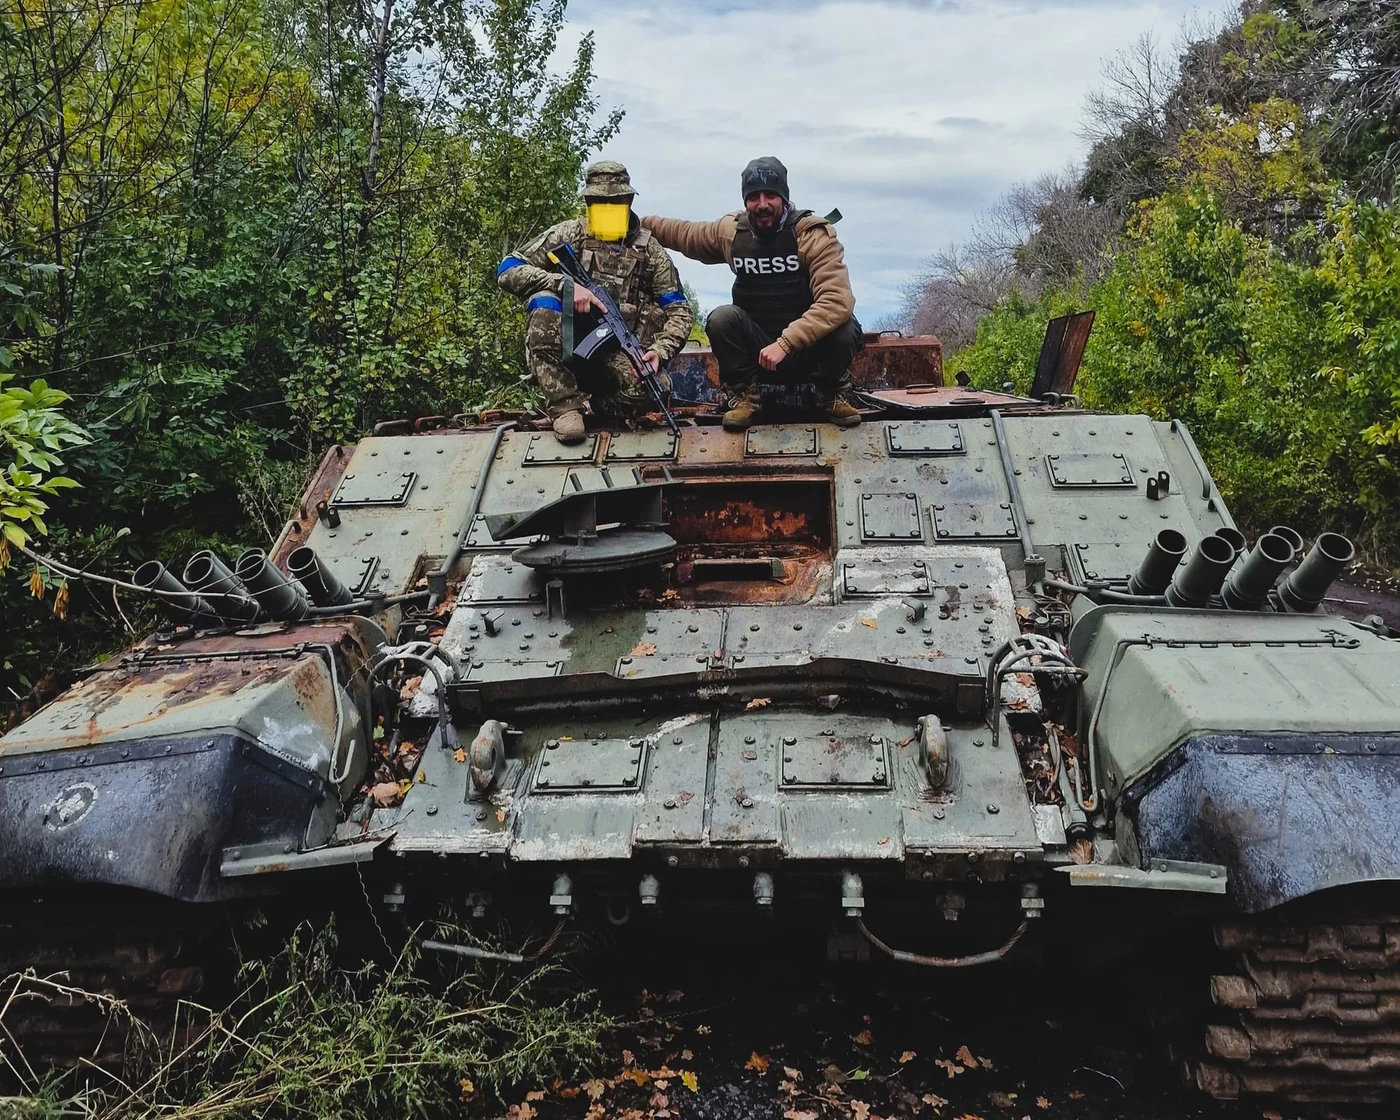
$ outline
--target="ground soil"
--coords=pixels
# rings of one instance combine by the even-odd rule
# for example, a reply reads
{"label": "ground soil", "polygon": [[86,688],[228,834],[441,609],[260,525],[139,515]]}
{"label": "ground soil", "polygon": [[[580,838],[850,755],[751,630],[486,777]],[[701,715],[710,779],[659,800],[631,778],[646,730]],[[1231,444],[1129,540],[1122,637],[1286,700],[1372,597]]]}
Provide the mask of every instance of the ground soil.
{"label": "ground soil", "polygon": [[[1131,986],[1075,988],[1043,962],[940,973],[886,962],[827,964],[773,947],[760,951],[725,949],[712,960],[693,950],[669,961],[657,946],[625,964],[608,954],[582,969],[582,980],[596,982],[603,1002],[628,1023],[610,1043],[611,1052],[593,1076],[542,1087],[544,1096],[527,1102],[523,1086],[511,1116],[568,1117],[682,1117],[700,1120],[811,1120],[818,1117],[927,1117],[939,1120],[1254,1120],[1292,1118],[1292,1112],[1213,1104],[1184,1085],[1159,1032],[1134,1000]],[[695,1089],[687,1087],[683,1074],[694,1075]],[[589,1089],[599,1094],[591,1114]]]}

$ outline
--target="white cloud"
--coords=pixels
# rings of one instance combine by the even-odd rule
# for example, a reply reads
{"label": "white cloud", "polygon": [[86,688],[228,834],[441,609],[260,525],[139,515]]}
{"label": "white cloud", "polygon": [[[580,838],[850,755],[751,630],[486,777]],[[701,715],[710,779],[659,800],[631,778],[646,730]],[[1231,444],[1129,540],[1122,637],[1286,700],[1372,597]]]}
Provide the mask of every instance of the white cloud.
{"label": "white cloud", "polygon": [[[898,307],[902,285],[932,251],[966,235],[974,216],[1013,183],[1061,168],[1084,153],[1078,130],[1085,95],[1098,81],[1102,62],[1149,31],[1170,45],[1186,17],[1201,8],[1195,0],[1015,0],[930,4],[830,0],[801,6],[746,0],[717,4],[644,3],[639,0],[573,0],[564,49],[588,29],[596,32],[598,89],[603,107],[627,110],[620,133],[602,155],[626,162],[640,193],[637,210],[706,220],[739,206],[738,172],[755,155],[776,154],[787,164],[795,203],[822,213],[839,206],[846,218],[839,227],[863,320],[869,323]],[[728,270],[681,261],[682,272],[708,307],[728,300]]]}

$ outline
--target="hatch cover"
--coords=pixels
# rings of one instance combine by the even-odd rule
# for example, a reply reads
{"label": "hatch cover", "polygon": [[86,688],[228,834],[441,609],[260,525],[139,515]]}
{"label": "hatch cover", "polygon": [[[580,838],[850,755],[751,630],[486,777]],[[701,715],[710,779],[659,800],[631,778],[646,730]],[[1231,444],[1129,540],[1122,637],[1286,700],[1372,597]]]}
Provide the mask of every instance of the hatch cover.
{"label": "hatch cover", "polygon": [[475,568],[463,585],[461,599],[476,605],[542,603],[544,599],[544,581],[536,571],[521,563],[495,564],[478,560],[479,573]]}
{"label": "hatch cover", "polygon": [[926,595],[931,593],[931,585],[925,560],[886,560],[876,557],[842,564],[843,592],[844,596]]}
{"label": "hatch cover", "polygon": [[1114,582],[1127,581],[1134,572],[1145,551],[1141,546],[1126,547],[1117,543],[1075,543],[1074,554],[1083,578],[1091,580],[1105,580]]}
{"label": "hatch cover", "polygon": [[530,438],[523,460],[524,465],[556,465],[562,463],[584,463],[592,461],[596,452],[599,436],[595,433],[579,444],[568,446],[561,444],[553,434],[533,433]]}
{"label": "hatch cover", "polygon": [[1053,486],[1060,488],[1119,488],[1136,486],[1129,464],[1122,453],[1053,453],[1045,456]]}
{"label": "hatch cover", "polygon": [[341,556],[329,554],[320,557],[321,562],[327,564],[337,580],[353,594],[358,596],[370,587],[380,562],[378,556]]}
{"label": "hatch cover", "polygon": [[401,506],[405,504],[417,478],[416,472],[410,471],[399,472],[385,471],[372,472],[356,471],[345,476],[336,492],[331,504],[340,508],[360,506]]}
{"label": "hatch cover", "polygon": [[646,739],[597,739],[563,740],[550,739],[540,753],[540,760],[535,772],[533,786],[534,792],[570,792],[583,790],[622,792],[636,790],[639,786],[641,769],[646,750]]}
{"label": "hatch cover", "polygon": [[959,424],[955,422],[927,420],[915,420],[891,424],[886,429],[887,444],[890,455],[930,456],[937,455],[960,455],[966,453]]}
{"label": "hatch cover", "polygon": [[627,462],[669,460],[675,458],[678,444],[678,435],[669,431],[657,431],[616,433],[611,437],[605,459],[610,462]]}
{"label": "hatch cover", "polygon": [[541,535],[532,536],[528,541],[513,539],[508,542],[500,542],[492,538],[488,530],[484,514],[477,514],[472,521],[464,547],[470,549],[514,549],[525,543],[538,544],[548,539]]}
{"label": "hatch cover", "polygon": [[775,456],[797,456],[816,455],[818,446],[817,430],[810,427],[767,426],[748,429],[745,442],[745,455],[752,457]]}
{"label": "hatch cover", "polygon": [[869,541],[922,539],[923,535],[917,494],[913,492],[892,493],[888,492],[867,492],[861,494],[860,509],[863,540]]}
{"label": "hatch cover", "polygon": [[949,502],[932,505],[931,512],[935,535],[940,540],[977,540],[1014,538],[1017,534],[1017,525],[1010,503],[976,502]]}
{"label": "hatch cover", "polygon": [[782,739],[780,746],[782,753],[782,783],[784,788],[889,788],[888,742],[880,735],[832,735],[820,736],[789,736]]}
{"label": "hatch cover", "polygon": [[562,669],[562,662],[554,660],[549,661],[520,659],[516,660],[483,660],[473,661],[464,678],[468,683],[496,683],[555,676],[559,675]]}

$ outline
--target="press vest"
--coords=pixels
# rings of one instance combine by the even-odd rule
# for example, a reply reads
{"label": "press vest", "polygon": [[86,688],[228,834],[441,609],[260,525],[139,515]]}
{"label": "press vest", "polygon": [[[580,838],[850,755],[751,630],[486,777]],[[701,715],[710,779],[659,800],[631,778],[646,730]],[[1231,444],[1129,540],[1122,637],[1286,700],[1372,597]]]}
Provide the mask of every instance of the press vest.
{"label": "press vest", "polygon": [[796,232],[797,221],[812,212],[799,211],[794,213],[783,229],[770,239],[762,240],[756,238],[749,227],[747,213],[739,216],[730,254],[730,262],[735,274],[732,295],[733,303],[745,311],[762,329],[775,339],[791,323],[801,317],[813,303],[809,272],[799,257]]}

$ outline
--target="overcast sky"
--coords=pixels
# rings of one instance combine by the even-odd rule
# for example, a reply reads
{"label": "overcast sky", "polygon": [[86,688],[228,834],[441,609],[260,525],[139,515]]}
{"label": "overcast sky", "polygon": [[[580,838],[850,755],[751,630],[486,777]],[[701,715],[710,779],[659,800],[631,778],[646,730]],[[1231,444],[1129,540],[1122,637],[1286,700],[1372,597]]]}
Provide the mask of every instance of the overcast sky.
{"label": "overcast sky", "polygon": [[[861,319],[868,325],[897,309],[904,284],[931,252],[965,236],[976,213],[1013,183],[1062,168],[1085,152],[1078,130],[1085,94],[1098,83],[1102,62],[1150,31],[1172,45],[1187,18],[1210,18],[1226,5],[1184,0],[959,0],[791,3],[780,0],[572,0],[565,49],[587,29],[596,32],[598,89],[603,109],[619,106],[627,111],[619,135],[601,155],[626,162],[639,191],[638,212],[707,220],[740,206],[739,171],[754,155],[776,155],[787,164],[794,203],[821,213],[838,206],[845,216],[837,230],[846,248]],[[728,299],[729,270],[680,261],[682,273],[708,309]]]}

